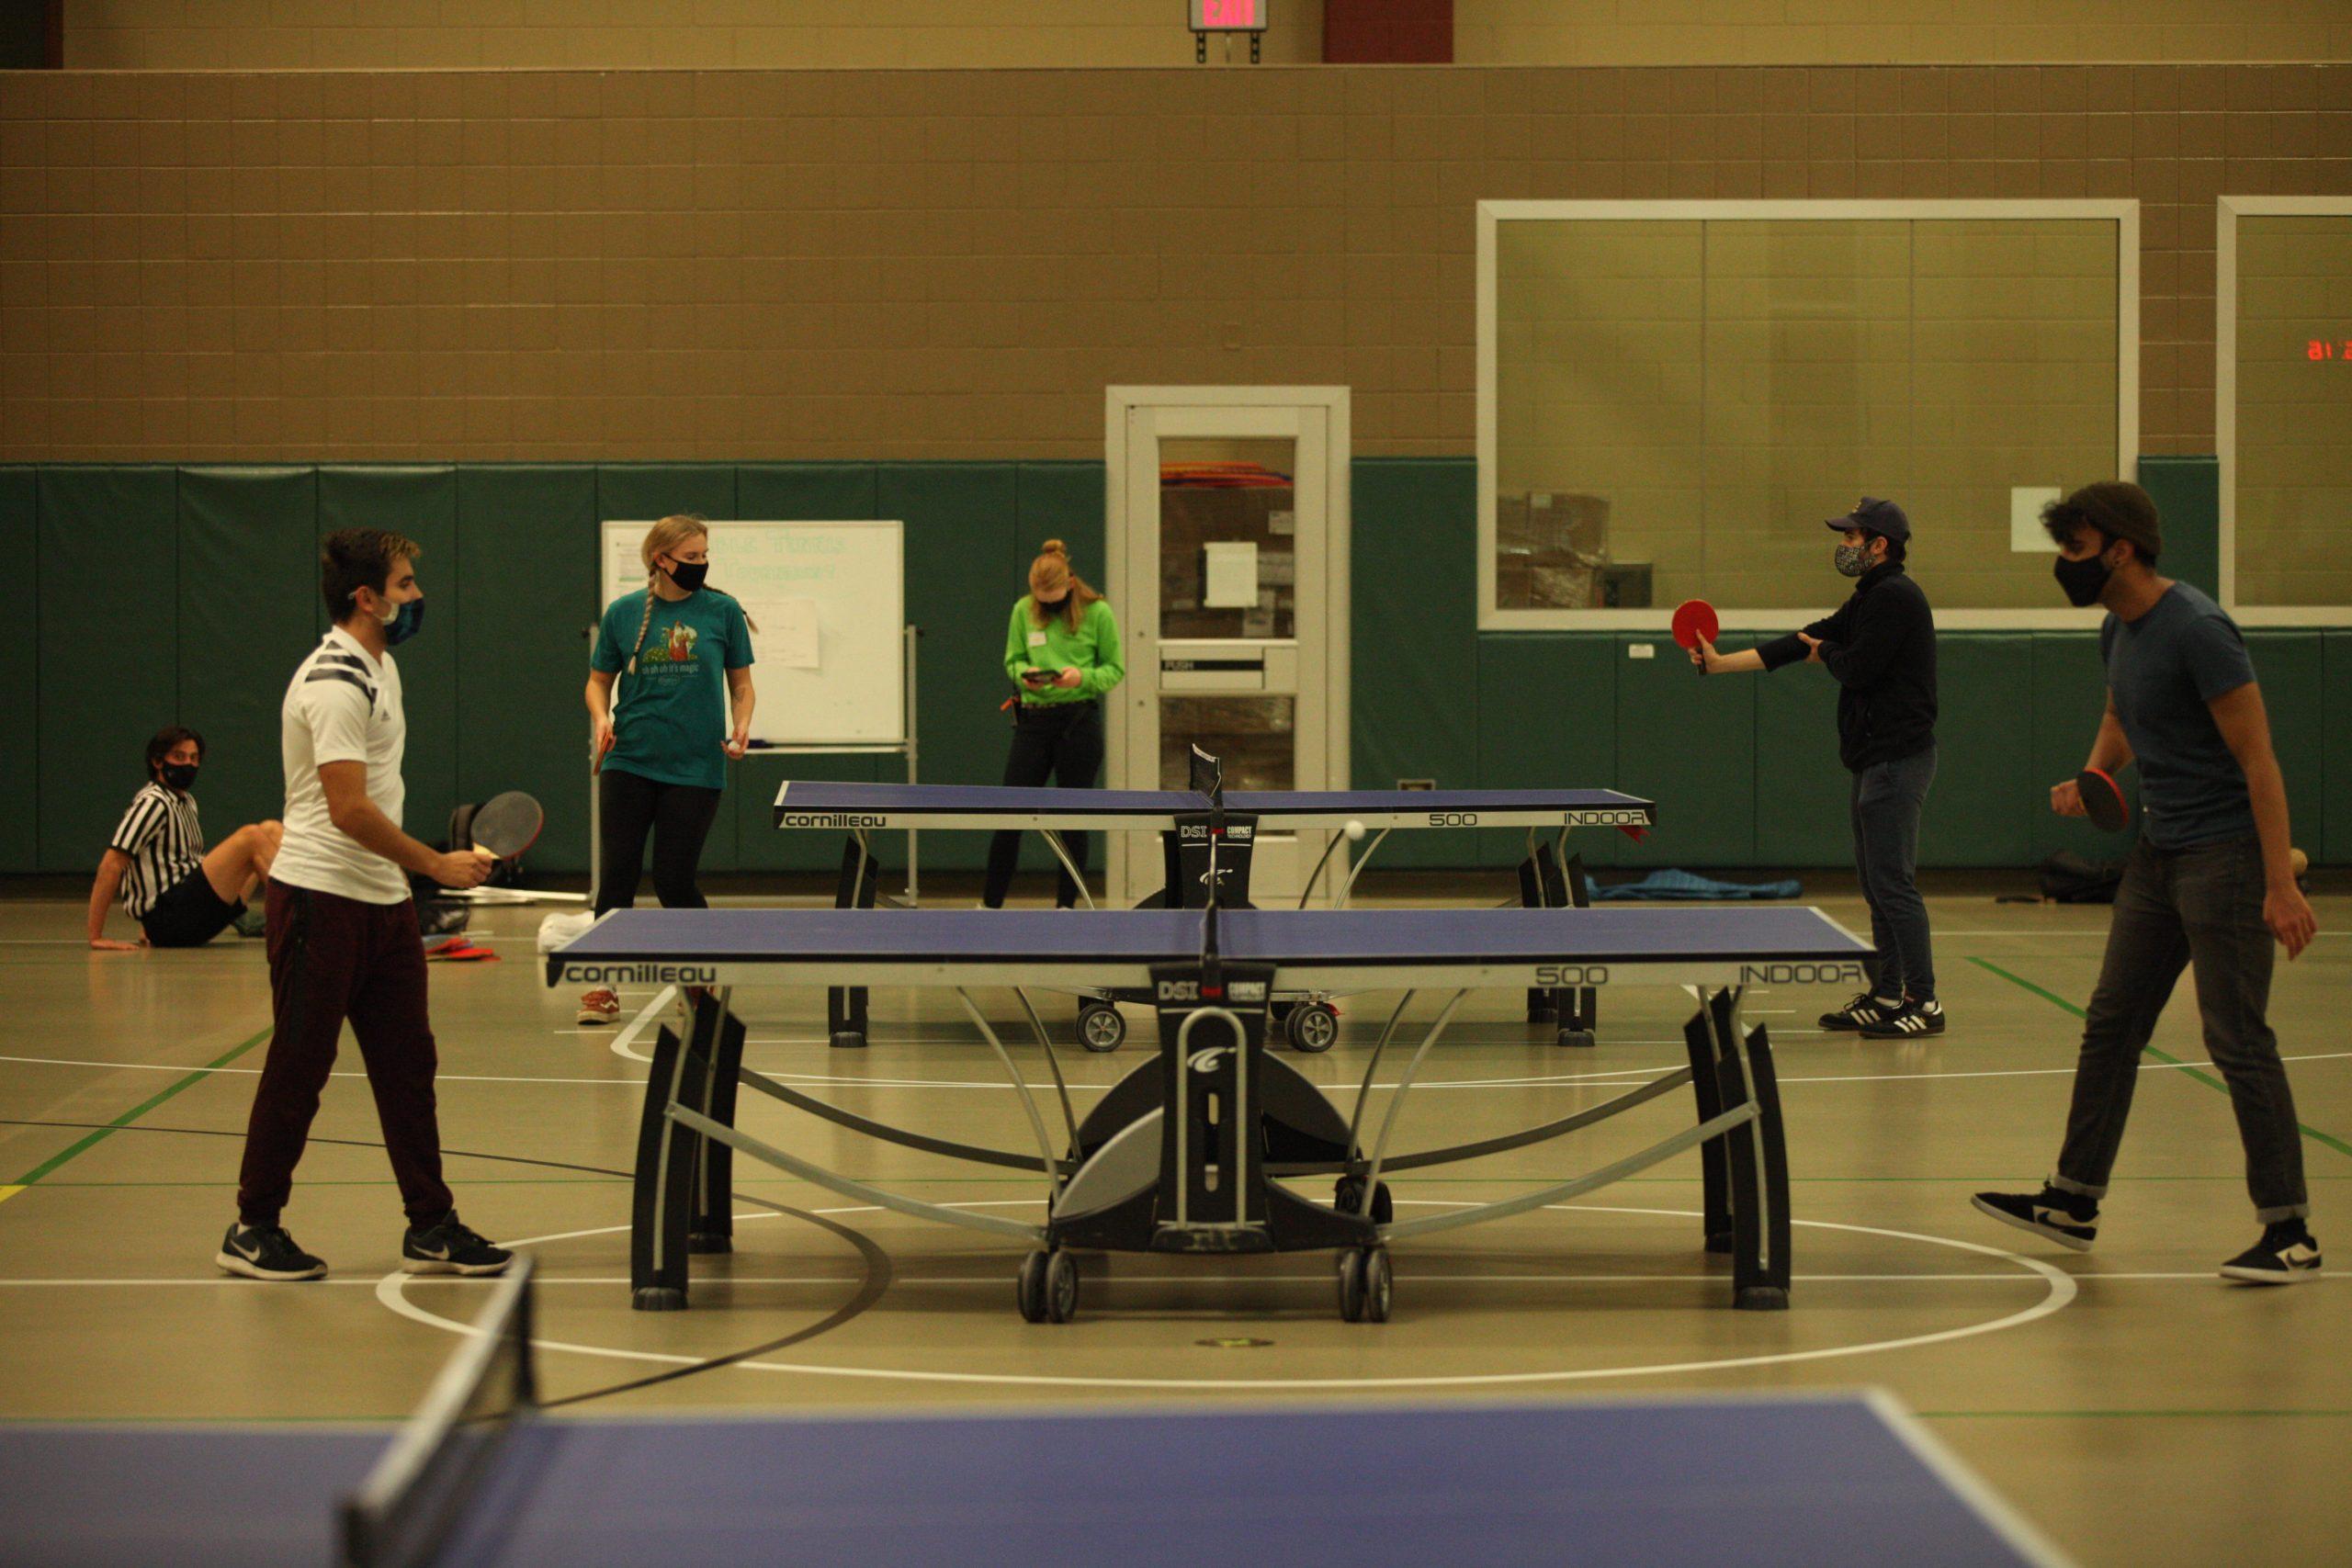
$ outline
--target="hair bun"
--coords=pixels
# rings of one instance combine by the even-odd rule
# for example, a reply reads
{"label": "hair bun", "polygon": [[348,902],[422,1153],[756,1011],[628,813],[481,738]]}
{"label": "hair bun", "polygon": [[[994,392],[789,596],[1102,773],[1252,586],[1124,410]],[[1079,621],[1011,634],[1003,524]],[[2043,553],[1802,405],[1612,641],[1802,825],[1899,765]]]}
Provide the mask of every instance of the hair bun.
{"label": "hair bun", "polygon": [[1062,556],[1066,559],[1069,554],[1067,547],[1064,542],[1058,539],[1047,539],[1041,547],[1041,553]]}

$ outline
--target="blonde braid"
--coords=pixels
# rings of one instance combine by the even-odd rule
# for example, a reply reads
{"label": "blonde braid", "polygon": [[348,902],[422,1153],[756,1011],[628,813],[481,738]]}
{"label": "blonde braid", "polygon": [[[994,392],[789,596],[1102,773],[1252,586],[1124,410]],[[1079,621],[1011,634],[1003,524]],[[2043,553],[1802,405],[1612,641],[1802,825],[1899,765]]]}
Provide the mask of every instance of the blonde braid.
{"label": "blonde braid", "polygon": [[644,614],[627,665],[627,672],[633,676],[637,671],[637,659],[648,634],[654,606],[653,578],[649,574]]}

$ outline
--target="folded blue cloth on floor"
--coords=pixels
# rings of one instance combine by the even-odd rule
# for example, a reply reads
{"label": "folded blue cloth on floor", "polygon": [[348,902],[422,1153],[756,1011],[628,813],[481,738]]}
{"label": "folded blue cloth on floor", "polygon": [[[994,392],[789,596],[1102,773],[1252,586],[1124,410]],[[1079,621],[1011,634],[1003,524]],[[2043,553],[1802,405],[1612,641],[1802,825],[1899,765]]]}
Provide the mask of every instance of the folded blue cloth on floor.
{"label": "folded blue cloth on floor", "polygon": [[1679,869],[1663,869],[1634,882],[1592,887],[1590,897],[1595,900],[1642,900],[1714,901],[1793,898],[1801,895],[1801,883],[1794,879],[1758,884],[1740,884],[1709,879]]}

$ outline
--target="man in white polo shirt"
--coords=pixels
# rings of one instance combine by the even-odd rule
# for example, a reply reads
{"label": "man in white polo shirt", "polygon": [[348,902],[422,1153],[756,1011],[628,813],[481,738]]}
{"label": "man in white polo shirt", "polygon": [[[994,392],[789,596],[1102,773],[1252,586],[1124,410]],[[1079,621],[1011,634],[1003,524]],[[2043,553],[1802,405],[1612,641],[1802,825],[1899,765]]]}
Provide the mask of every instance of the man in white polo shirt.
{"label": "man in white polo shirt", "polygon": [[265,907],[276,1029],[251,1110],[241,1173],[238,1222],[231,1226],[215,1261],[230,1273],[275,1281],[323,1278],[327,1265],[296,1245],[279,1220],[347,1019],[359,1046],[407,1216],[402,1265],[410,1272],[498,1274],[512,1257],[460,1224],[443,1177],[434,1082],[437,1061],[427,1006],[427,972],[406,872],[418,872],[453,888],[479,886],[493,863],[469,851],[439,853],[401,831],[405,728],[399,669],[389,649],[415,633],[424,607],[413,566],[419,548],[405,537],[379,529],[345,529],[327,537],[322,548],[322,589],[335,626],[296,671],[280,710],[286,794],[283,843],[268,874]]}

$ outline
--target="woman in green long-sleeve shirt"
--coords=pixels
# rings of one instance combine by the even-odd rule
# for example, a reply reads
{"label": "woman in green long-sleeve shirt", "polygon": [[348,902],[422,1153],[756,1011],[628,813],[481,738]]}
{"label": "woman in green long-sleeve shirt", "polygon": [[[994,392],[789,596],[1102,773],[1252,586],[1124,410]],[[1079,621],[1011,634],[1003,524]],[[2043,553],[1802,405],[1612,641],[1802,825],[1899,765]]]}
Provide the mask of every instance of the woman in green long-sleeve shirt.
{"label": "woman in green long-sleeve shirt", "polygon": [[[1107,601],[1072,571],[1066,546],[1059,540],[1047,540],[1029,570],[1029,592],[1012,608],[1005,650],[1005,670],[1017,689],[1016,720],[1004,780],[1007,785],[1096,788],[1106,751],[1101,701],[1125,676],[1124,660],[1116,620]],[[982,901],[987,908],[1001,908],[1017,863],[1020,833],[1007,829],[992,836]],[[1062,835],[1072,862],[1084,872],[1091,836],[1074,830]],[[1079,890],[1066,868],[1057,874],[1057,907],[1074,907]]]}

